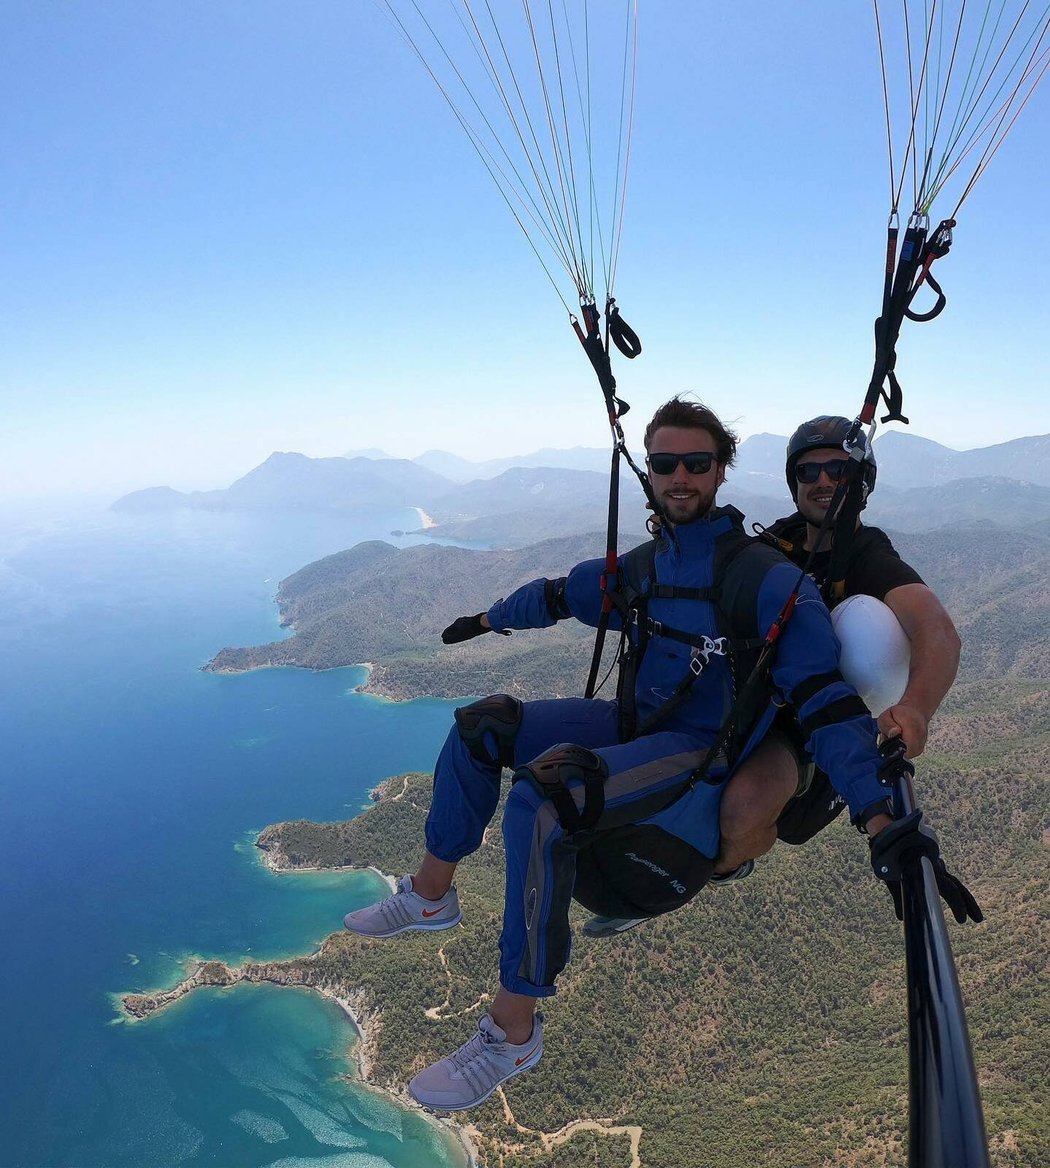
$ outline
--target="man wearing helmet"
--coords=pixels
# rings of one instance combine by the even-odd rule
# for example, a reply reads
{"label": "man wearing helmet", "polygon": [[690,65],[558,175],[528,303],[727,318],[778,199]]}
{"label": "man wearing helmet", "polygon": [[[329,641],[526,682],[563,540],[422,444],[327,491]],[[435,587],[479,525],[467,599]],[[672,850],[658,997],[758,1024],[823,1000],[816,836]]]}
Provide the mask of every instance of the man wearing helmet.
{"label": "man wearing helmet", "polygon": [[[918,756],[925,747],[929,721],[954,681],[959,665],[960,639],[947,611],[913,568],[901,560],[888,537],[879,528],[863,526],[858,518],[845,565],[845,598],[857,595],[872,596],[888,605],[907,636],[911,652],[906,688],[895,704],[884,710],[874,710],[882,736],[904,738],[908,758]],[[793,717],[783,716],[779,727],[794,741],[800,760],[798,785],[792,792],[755,774],[743,773],[728,785],[721,806],[722,847],[716,866],[716,883],[749,874],[753,858],[769,850],[777,838],[796,844],[806,842],[836,817],[844,807],[825,773],[813,769],[801,749]],[[835,490],[849,462],[843,442],[852,425],[845,417],[821,416],[801,425],[788,442],[785,470],[788,486],[797,507],[796,514],[776,521],[767,531],[789,557],[801,567],[816,548],[808,570],[825,595],[834,537],[833,523],[824,526]],[[861,464],[863,506],[874,487],[877,474],[874,452],[866,450]]]}

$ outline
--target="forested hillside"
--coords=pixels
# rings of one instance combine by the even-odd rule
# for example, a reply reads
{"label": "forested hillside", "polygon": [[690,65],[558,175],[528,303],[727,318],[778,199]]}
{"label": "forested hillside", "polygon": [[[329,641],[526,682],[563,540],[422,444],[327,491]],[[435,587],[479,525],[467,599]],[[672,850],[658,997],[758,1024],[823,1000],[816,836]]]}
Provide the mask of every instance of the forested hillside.
{"label": "forested hillside", "polygon": [[[872,877],[863,840],[841,820],[814,842],[798,850],[779,844],[750,880],[730,888],[705,890],[689,906],[610,942],[578,937],[557,997],[547,1004],[546,1054],[538,1069],[508,1085],[504,1094],[516,1125],[547,1134],[580,1117],[642,1128],[641,1161],[645,1168],[822,1168],[826,1165],[904,1166],[907,1071],[903,942],[886,893]],[[1050,902],[1046,879],[1050,738],[1044,717],[1050,696],[1047,685],[1013,683],[1007,686],[965,685],[954,696],[918,769],[918,796],[937,826],[951,867],[969,883],[988,915],[982,926],[949,926],[967,1006],[996,1168],[1027,1168],[1050,1163],[1050,1072],[1044,1054],[1050,1035],[1046,931]],[[493,993],[503,876],[498,832],[486,846],[459,870],[465,924],[450,933],[371,943],[339,932],[309,965],[308,979],[364,989],[378,1016],[374,1079],[394,1087],[470,1035],[484,993]],[[347,824],[292,823],[268,830],[260,843],[284,851],[292,864],[374,864],[394,874],[413,867],[418,857],[430,777],[391,780],[375,808]],[[628,1136],[583,1131],[552,1152],[508,1122],[498,1095],[470,1115],[489,1168],[627,1168]]]}
{"label": "forested hillside", "polygon": [[[453,697],[503,691],[525,698],[577,694],[583,689],[590,632],[570,620],[548,630],[517,632],[511,638],[489,635],[464,644],[443,647],[439,632],[457,616],[478,612],[531,578],[562,575],[579,559],[601,554],[605,537],[596,533],[550,540],[519,550],[481,551],[431,545],[401,549],[379,542],[366,543],[311,564],[283,581],[278,594],[283,623],[295,629],[293,638],[258,647],[223,649],[207,667],[216,671],[238,671],[271,664],[327,668],[367,661],[375,665],[367,688],[397,698],[427,695]],[[1050,531],[1037,528],[994,538],[983,528],[894,535],[895,545],[945,602],[964,638],[962,677],[1050,678]],[[630,548],[639,537],[622,533],[619,547]]]}

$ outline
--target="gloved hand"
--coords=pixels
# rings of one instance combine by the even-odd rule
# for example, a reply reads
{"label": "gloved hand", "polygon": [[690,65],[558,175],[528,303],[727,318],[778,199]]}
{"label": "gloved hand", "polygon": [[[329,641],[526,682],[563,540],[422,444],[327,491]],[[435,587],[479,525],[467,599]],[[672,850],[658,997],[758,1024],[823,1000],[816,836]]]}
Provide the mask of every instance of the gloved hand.
{"label": "gloved hand", "polygon": [[931,861],[939,892],[960,925],[968,919],[978,922],[983,920],[983,914],[974,897],[960,880],[949,872],[940,855],[938,838],[932,828],[924,824],[921,810],[916,810],[884,828],[869,841],[872,866],[876,876],[886,883],[894,903],[897,920],[903,920],[903,902],[901,886],[902,864],[913,856],[924,855]]}
{"label": "gloved hand", "polygon": [[[463,642],[494,630],[481,624],[481,619],[486,613],[480,613],[473,616],[466,616],[458,618],[442,632],[441,639],[444,644],[453,644]],[[502,635],[511,635],[509,630],[500,630]]]}

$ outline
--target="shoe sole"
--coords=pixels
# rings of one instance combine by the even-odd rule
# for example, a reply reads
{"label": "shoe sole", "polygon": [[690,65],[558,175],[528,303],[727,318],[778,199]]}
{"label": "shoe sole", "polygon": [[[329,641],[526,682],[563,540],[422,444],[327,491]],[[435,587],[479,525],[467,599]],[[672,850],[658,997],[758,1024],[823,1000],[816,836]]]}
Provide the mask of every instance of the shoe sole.
{"label": "shoe sole", "polygon": [[739,873],[739,868],[729,873],[721,875],[712,875],[707,882],[709,886],[718,887],[723,887],[749,878],[754,874],[755,868],[753,864],[745,873]]}
{"label": "shoe sole", "polygon": [[540,1060],[543,1052],[542,1048],[536,1055],[519,1068],[515,1069],[504,1078],[495,1083],[486,1093],[470,1101],[454,1105],[429,1103],[417,1096],[413,1090],[412,1083],[408,1084],[408,1090],[411,1097],[423,1107],[431,1111],[452,1112],[468,1110],[480,1105],[493,1095],[497,1089],[516,1077],[534,1068]]}
{"label": "shoe sole", "polygon": [[599,939],[617,936],[632,930],[645,923],[649,919],[647,918],[619,928],[611,928],[599,931],[597,930],[589,930],[585,924],[582,931],[584,935],[590,937]]}
{"label": "shoe sole", "polygon": [[453,919],[431,922],[413,922],[385,932],[364,932],[354,927],[344,918],[344,926],[347,930],[365,938],[378,939],[385,939],[409,931],[438,931],[453,927],[462,921],[462,913],[460,913]]}

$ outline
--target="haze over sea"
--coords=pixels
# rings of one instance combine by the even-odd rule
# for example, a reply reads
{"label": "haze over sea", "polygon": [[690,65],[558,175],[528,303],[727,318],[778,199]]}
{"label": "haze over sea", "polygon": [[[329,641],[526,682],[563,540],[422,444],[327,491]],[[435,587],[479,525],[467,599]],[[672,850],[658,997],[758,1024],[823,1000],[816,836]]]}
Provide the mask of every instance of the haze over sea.
{"label": "haze over sea", "polygon": [[389,533],[420,526],[414,511],[345,518],[302,513],[280,519],[186,511],[143,517],[97,512],[72,520],[0,514],[0,731],[4,824],[0,873],[0,923],[5,944],[0,973],[6,1056],[0,1062],[0,1165],[6,1166],[248,1166],[305,1164],[352,1168],[430,1168],[463,1162],[445,1131],[381,1095],[345,1081],[354,1028],[338,1006],[306,991],[260,986],[198,992],[144,1023],[121,1023],[114,994],[174,984],[192,956],[274,958],[311,951],[350,909],[376,898],[384,886],[371,874],[272,875],[259,863],[252,839],[265,824],[292,818],[344,819],[361,809],[377,781],[405,770],[429,769],[451,719],[452,703],[426,700],[395,705],[353,692],[365,672],[272,670],[239,676],[205,675],[199,668],[219,647],[272,640],[280,635],[273,597],[280,578],[321,556],[374,537],[403,545],[419,540]]}

